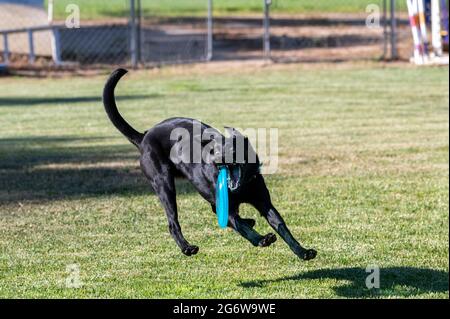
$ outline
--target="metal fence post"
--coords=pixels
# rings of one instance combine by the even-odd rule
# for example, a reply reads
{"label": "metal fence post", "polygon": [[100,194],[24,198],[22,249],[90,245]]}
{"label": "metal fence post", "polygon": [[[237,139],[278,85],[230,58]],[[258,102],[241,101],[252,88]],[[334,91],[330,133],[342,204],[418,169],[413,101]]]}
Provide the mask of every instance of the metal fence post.
{"label": "metal fence post", "polygon": [[53,60],[56,65],[60,65],[61,63],[61,55],[60,36],[59,31],[57,27],[53,27],[52,30],[53,37],[52,38],[52,56]]}
{"label": "metal fence post", "polygon": [[395,0],[391,0],[390,2],[390,6],[391,30],[391,37],[391,59],[395,60],[396,59],[398,58],[397,43],[397,24],[396,13]]}
{"label": "metal fence post", "polygon": [[135,0],[130,0],[130,46],[131,64],[133,68],[136,68],[138,64],[137,51],[136,20],[136,13]]}
{"label": "metal fence post", "polygon": [[54,9],[54,1],[52,0],[48,0],[48,6],[47,4],[48,10],[47,9],[48,17],[48,23],[51,25],[53,23]]}
{"label": "metal fence post", "polygon": [[213,0],[208,0],[207,19],[207,46],[206,51],[207,49],[206,55],[206,59],[207,61],[211,61],[213,57]]}
{"label": "metal fence post", "polygon": [[142,60],[141,55],[142,55],[141,44],[141,37],[142,33],[141,29],[142,23],[142,5],[141,0],[137,0],[137,29],[136,27],[137,36],[136,40],[137,42],[136,46],[137,54],[137,61],[139,64]]}
{"label": "metal fence post", "polygon": [[264,50],[264,57],[265,59],[269,59],[271,58],[270,37],[270,6],[272,2],[272,0],[264,0],[264,24],[263,22],[264,30],[263,44]]}
{"label": "metal fence post", "polygon": [[9,48],[8,33],[3,33],[3,38],[4,50],[3,54],[4,62],[6,65],[9,61]]}
{"label": "metal fence post", "polygon": [[388,45],[389,40],[388,37],[388,33],[387,14],[387,0],[383,0],[383,17],[382,21],[383,25],[383,53],[382,57],[385,61],[387,59]]}
{"label": "metal fence post", "polygon": [[35,62],[35,53],[34,46],[33,31],[32,29],[28,29],[27,33],[28,33],[29,51],[29,63],[32,64]]}

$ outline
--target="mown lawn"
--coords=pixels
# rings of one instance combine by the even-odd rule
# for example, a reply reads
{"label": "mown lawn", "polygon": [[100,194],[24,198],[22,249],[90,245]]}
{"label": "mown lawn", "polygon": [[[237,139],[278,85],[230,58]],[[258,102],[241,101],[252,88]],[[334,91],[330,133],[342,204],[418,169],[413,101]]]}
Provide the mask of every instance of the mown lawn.
{"label": "mown lawn", "polygon": [[[351,0],[318,0],[314,1],[306,0],[273,0],[272,9],[274,13],[294,14],[311,13],[366,13],[366,7],[370,4],[376,4],[382,7],[382,0],[371,1]],[[105,0],[101,1],[83,0],[59,0],[55,2],[55,14],[57,18],[65,18],[67,14],[65,9],[68,4],[76,4],[79,6],[82,19],[90,19],[114,17],[129,17],[129,0]],[[207,0],[141,0],[143,12],[145,16],[201,16],[206,14]],[[256,14],[262,14],[264,0],[213,0],[214,15],[230,15],[255,13]],[[398,9],[405,9],[405,5],[402,1],[397,3]]]}
{"label": "mown lawn", "polygon": [[[376,298],[381,297],[448,298],[449,218],[449,113],[448,68],[418,68],[402,65],[384,67],[376,64],[246,66],[231,64],[216,66],[169,67],[160,70],[131,72],[118,87],[119,105],[125,117],[141,131],[170,116],[186,116],[198,118],[219,128],[225,125],[247,128],[270,127],[279,129],[280,166],[277,174],[266,177],[274,201],[296,237],[306,246],[318,250],[318,257],[309,263],[298,260],[281,240],[268,248],[255,248],[231,230],[220,230],[208,204],[184,181],[178,182],[180,219],[186,238],[201,248],[195,258],[182,255],[169,235],[163,210],[139,171],[137,151],[112,127],[103,110],[99,97],[106,76],[34,79],[30,78],[0,78],[0,297],[213,298]],[[368,290],[365,285],[368,265],[380,266],[381,289]],[[271,230],[252,208],[244,207],[242,215],[258,218],[256,228],[263,234]],[[78,269],[80,282],[73,284]]]}

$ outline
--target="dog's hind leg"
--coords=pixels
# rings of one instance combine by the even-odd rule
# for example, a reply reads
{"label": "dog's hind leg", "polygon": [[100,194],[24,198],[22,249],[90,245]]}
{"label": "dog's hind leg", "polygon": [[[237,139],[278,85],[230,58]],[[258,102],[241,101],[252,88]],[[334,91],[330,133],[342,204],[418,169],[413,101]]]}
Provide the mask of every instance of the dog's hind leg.
{"label": "dog's hind leg", "polygon": [[162,186],[158,187],[158,195],[164,207],[168,221],[170,233],[181,250],[185,255],[189,256],[197,254],[199,249],[197,246],[191,245],[189,243],[184,237],[181,230],[181,227],[178,220],[178,213],[177,209],[176,198],[175,185],[173,176],[167,176],[163,179],[167,182]]}
{"label": "dog's hind leg", "polygon": [[[181,250],[183,254],[189,256],[197,254],[199,249],[197,246],[191,245],[189,243],[184,237],[181,230],[181,227],[178,220],[178,215],[176,199],[175,179],[170,170],[170,166],[159,162],[154,162],[155,158],[152,162],[145,161],[145,163],[142,167],[145,174],[150,181],[154,190],[158,196],[165,210],[168,221],[169,229],[171,235]],[[145,159],[145,154],[142,158]]]}

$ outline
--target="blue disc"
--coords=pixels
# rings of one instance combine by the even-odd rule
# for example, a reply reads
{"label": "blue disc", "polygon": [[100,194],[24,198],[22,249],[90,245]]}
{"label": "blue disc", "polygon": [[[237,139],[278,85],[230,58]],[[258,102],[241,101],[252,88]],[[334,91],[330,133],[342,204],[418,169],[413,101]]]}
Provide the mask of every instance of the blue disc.
{"label": "blue disc", "polygon": [[227,181],[228,177],[228,170],[226,167],[222,167],[219,171],[216,188],[216,210],[218,219],[218,223],[221,228],[226,228],[228,224],[229,205],[228,190],[228,185]]}

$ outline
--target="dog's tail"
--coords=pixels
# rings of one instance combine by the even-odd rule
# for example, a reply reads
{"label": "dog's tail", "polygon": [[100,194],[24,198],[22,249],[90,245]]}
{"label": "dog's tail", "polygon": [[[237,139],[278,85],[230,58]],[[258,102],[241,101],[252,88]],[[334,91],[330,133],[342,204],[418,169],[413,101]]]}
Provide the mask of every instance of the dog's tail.
{"label": "dog's tail", "polygon": [[103,93],[103,103],[107,114],[109,118],[116,128],[132,143],[139,148],[144,136],[143,134],[137,131],[126,122],[124,118],[120,115],[115,102],[115,98],[114,91],[116,86],[119,81],[128,71],[124,69],[116,69],[110,76],[105,85]]}

